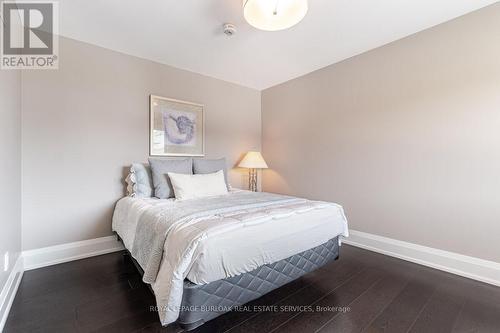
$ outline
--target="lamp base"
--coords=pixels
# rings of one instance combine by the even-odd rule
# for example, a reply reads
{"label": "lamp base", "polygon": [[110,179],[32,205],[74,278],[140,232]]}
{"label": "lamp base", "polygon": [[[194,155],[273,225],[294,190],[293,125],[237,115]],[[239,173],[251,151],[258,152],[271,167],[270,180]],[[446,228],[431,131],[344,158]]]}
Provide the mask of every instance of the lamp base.
{"label": "lamp base", "polygon": [[259,191],[258,190],[257,185],[257,169],[249,169],[249,190],[255,192]]}

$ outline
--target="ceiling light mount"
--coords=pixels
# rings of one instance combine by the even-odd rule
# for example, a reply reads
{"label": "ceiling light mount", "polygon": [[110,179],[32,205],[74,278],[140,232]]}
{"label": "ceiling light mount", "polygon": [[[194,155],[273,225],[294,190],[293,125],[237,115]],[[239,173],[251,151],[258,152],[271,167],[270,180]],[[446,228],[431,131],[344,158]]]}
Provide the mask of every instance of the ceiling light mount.
{"label": "ceiling light mount", "polygon": [[243,11],[245,20],[254,27],[261,30],[270,31],[277,31],[289,28],[299,23],[305,16],[308,10],[308,0],[243,0]]}
{"label": "ceiling light mount", "polygon": [[236,31],[236,26],[230,23],[225,23],[223,26],[223,31],[227,36],[231,36],[235,34],[237,30]]}

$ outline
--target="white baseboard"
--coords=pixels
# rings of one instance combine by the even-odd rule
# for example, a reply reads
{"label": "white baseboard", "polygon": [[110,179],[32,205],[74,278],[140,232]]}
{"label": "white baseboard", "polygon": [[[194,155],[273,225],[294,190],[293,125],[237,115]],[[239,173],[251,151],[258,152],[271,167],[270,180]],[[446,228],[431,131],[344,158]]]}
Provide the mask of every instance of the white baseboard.
{"label": "white baseboard", "polygon": [[109,253],[119,251],[124,249],[123,245],[117,241],[115,236],[107,236],[109,237],[104,237],[53,246],[25,251],[23,252],[24,266],[24,270],[30,270],[38,268],[62,263],[90,257]]}
{"label": "white baseboard", "polygon": [[343,239],[343,243],[380,253],[437,269],[483,282],[494,285],[500,286],[500,263],[494,262],[428,247],[384,237],[358,231],[350,230],[350,237]]}
{"label": "white baseboard", "polygon": [[8,316],[11,307],[17,292],[17,290],[21,281],[23,273],[23,259],[22,255],[19,255],[0,294],[0,332],[2,332]]}

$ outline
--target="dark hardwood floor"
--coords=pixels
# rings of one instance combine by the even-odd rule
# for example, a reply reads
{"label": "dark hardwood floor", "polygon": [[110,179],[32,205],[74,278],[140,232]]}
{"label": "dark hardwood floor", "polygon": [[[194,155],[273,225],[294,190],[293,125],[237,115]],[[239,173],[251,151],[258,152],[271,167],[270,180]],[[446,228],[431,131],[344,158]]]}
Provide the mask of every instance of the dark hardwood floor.
{"label": "dark hardwood floor", "polygon": [[[211,321],[192,332],[360,332],[500,332],[500,288],[495,287],[389,257],[343,245],[340,260],[278,289],[252,302],[249,312],[230,312]],[[162,329],[156,313],[150,311],[150,306],[155,304],[153,296],[141,280],[132,263],[120,252],[25,272],[5,328],[6,332],[182,332],[175,324]],[[277,305],[278,311],[258,311],[264,305]]]}

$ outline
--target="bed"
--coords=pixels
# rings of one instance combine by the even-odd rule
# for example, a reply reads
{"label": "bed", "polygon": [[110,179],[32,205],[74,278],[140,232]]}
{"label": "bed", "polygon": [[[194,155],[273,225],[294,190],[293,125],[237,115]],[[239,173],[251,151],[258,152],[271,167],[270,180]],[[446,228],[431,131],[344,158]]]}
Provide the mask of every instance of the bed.
{"label": "bed", "polygon": [[342,207],[337,204],[310,200],[269,193],[232,190],[228,194],[187,200],[159,199],[148,197],[124,197],[117,203],[113,217],[113,229],[118,235],[143,276],[143,281],[150,285],[156,299],[159,318],[163,326],[177,322],[187,330],[191,330],[216,317],[263,295],[338,258],[341,237],[348,236],[347,222]]}

